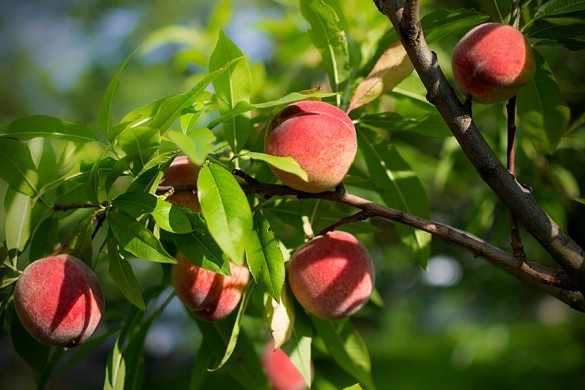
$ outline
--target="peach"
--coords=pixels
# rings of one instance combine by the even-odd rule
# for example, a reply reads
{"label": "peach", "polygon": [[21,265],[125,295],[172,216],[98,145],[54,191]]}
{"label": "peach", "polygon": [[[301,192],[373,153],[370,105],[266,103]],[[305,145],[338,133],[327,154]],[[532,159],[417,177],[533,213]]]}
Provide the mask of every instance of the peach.
{"label": "peach", "polygon": [[312,239],[302,246],[293,254],[288,267],[288,278],[291,289],[298,302],[309,312],[325,320],[341,319],[352,315],[364,306],[368,300],[373,290],[375,277],[373,262],[366,248],[351,234],[341,231],[333,231]]}
{"label": "peach", "polygon": [[308,176],[308,182],[295,175],[270,166],[274,174],[286,185],[302,191],[314,193],[322,192],[341,183],[353,162],[357,151],[357,142],[356,131],[351,119],[340,109],[328,103],[317,101],[302,101],[285,106],[268,124],[265,139],[265,152],[270,155],[283,157],[288,156],[293,157],[305,171]]}
{"label": "peach", "polygon": [[245,266],[239,266],[230,262],[231,276],[222,275],[200,267],[190,262],[180,251],[176,256],[178,263],[172,266],[172,280],[177,294],[186,307],[190,309],[196,317],[208,321],[219,320],[229,315],[235,308],[241,299],[243,291],[249,280],[249,269]]}
{"label": "peach", "polygon": [[271,385],[272,390],[303,390],[308,389],[301,374],[293,364],[287,354],[281,349],[274,349],[274,343],[269,343],[265,349],[262,356],[262,365]]}
{"label": "peach", "polygon": [[478,26],[469,31],[457,44],[454,50],[452,59],[453,75],[458,86],[464,93],[472,96],[473,100],[479,103],[493,103],[509,99],[517,94],[517,92],[533,78],[535,71],[535,65],[532,50],[522,33],[513,27],[508,25],[497,23],[486,23]]}
{"label": "peach", "polygon": [[104,309],[104,302],[102,292],[97,277],[85,263],[71,255],[57,255],[43,258],[33,262],[25,268],[17,282],[14,293],[14,302],[16,313],[24,328],[35,338],[42,343],[55,346],[72,347],[82,344],[94,333],[101,319]]}
{"label": "peach", "polygon": [[[201,167],[191,162],[187,156],[180,156],[175,158],[161,180],[159,185],[164,186],[172,186],[187,185],[191,184],[195,185],[197,182],[198,174]],[[167,198],[169,202],[187,207],[197,212],[200,212],[200,205],[196,195],[189,192],[177,192]]]}

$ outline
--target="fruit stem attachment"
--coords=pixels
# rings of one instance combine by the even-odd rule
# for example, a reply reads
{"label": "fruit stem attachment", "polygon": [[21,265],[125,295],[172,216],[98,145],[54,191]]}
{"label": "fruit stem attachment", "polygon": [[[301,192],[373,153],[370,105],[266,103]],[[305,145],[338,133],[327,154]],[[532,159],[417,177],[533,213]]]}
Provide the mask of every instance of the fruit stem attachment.
{"label": "fruit stem attachment", "polygon": [[315,236],[324,235],[329,232],[334,230],[343,225],[355,222],[363,221],[375,216],[373,212],[366,210],[362,210],[362,211],[347,217],[341,219],[335,223],[319,231]]}

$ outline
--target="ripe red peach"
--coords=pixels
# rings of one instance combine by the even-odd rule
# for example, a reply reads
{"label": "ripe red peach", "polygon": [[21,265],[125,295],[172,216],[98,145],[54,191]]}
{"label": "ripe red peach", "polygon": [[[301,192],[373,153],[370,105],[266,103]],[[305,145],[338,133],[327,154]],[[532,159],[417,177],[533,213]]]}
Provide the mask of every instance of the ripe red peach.
{"label": "ripe red peach", "polygon": [[366,304],[373,290],[375,274],[372,260],[366,248],[351,234],[341,231],[333,231],[312,239],[302,246],[293,254],[288,267],[288,279],[292,292],[299,303],[309,312],[323,319],[330,320],[345,318],[355,313]]}
{"label": "ripe red peach", "polygon": [[231,276],[222,275],[200,267],[190,262],[180,251],[176,256],[178,263],[172,266],[172,280],[177,294],[186,307],[190,309],[196,317],[208,321],[219,320],[229,315],[235,308],[241,299],[243,291],[249,280],[249,269],[245,266],[239,266],[230,262]]}
{"label": "ripe red peach", "polygon": [[25,329],[35,338],[42,343],[49,345],[68,347],[73,347],[83,343],[94,333],[101,319],[104,309],[104,300],[98,279],[91,269],[80,260],[70,255],[59,255],[43,258],[33,262],[25,268],[16,285],[14,293],[14,304],[17,315]]}
{"label": "ripe red peach", "polygon": [[514,27],[498,23],[485,23],[472,29],[459,41],[454,50],[452,60],[453,76],[460,89],[466,94],[470,94],[475,102],[482,103],[493,103],[509,99],[517,94],[517,92],[533,78],[535,71],[535,65],[532,50],[522,33]]}
{"label": "ripe red peach", "polygon": [[317,101],[301,101],[287,106],[276,115],[268,124],[265,139],[265,152],[270,155],[284,157],[289,156],[295,159],[308,175],[308,182],[294,175],[270,166],[274,174],[286,185],[302,191],[314,193],[322,192],[341,183],[353,162],[357,151],[357,142],[356,131],[351,119],[340,109],[328,103]]}
{"label": "ripe red peach", "polygon": [[[201,167],[191,162],[187,156],[180,156],[175,158],[161,180],[159,185],[164,186],[174,186],[196,184],[199,172]],[[200,210],[200,205],[196,195],[189,192],[177,192],[167,198],[168,202],[184,206],[199,213]]]}
{"label": "ripe red peach", "polygon": [[274,344],[269,342],[264,351],[262,357],[262,365],[268,378],[273,390],[303,390],[307,389],[304,379],[300,373],[283,350],[279,349],[274,349]]}

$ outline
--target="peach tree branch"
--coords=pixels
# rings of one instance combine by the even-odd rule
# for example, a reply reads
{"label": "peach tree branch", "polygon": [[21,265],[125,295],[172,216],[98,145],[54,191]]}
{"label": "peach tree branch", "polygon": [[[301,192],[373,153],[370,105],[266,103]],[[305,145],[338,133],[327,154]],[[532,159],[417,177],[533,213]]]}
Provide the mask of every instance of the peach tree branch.
{"label": "peach tree branch", "polygon": [[427,100],[435,106],[459,143],[463,151],[482,179],[526,229],[575,281],[581,290],[585,290],[585,251],[568,236],[555,221],[551,219],[536,201],[531,191],[519,183],[500,161],[482,136],[475,124],[468,108],[459,99],[439,66],[436,56],[429,48],[420,25],[419,13],[420,5],[418,1],[408,0],[404,2],[397,0],[373,0],[377,7],[392,23],[412,63],[427,91]]}

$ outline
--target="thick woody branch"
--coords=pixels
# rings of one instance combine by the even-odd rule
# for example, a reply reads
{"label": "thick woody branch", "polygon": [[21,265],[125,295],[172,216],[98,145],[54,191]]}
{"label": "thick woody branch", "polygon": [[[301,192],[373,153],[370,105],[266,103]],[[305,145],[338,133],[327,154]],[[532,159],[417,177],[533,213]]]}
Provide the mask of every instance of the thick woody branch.
{"label": "thick woody branch", "polygon": [[385,206],[375,203],[363,198],[353,195],[346,191],[327,192],[311,194],[296,190],[286,186],[269,184],[254,181],[243,183],[242,187],[246,193],[270,196],[293,196],[299,198],[316,198],[334,202],[358,208],[362,211],[341,221],[338,225],[374,217],[378,217],[410,226],[417,229],[422,230],[469,249],[477,257],[481,256],[500,268],[513,275],[519,279],[530,283],[579,311],[585,311],[585,296],[575,288],[571,280],[564,271],[546,268],[536,263],[526,262],[505,251],[494,246],[468,233],[442,223],[431,221]]}
{"label": "thick woody branch", "polygon": [[570,238],[543,210],[535,200],[530,190],[521,185],[498,159],[478,130],[466,106],[462,104],[440,68],[435,54],[429,49],[420,26],[418,1],[406,1],[405,4],[396,0],[373,0],[382,13],[387,16],[395,28],[414,67],[427,90],[427,98],[437,109],[451,130],[469,160],[486,183],[526,229],[578,284],[581,290],[585,290],[585,251]]}

